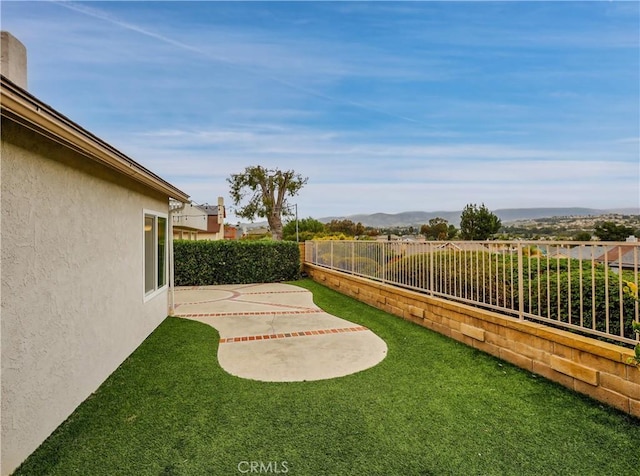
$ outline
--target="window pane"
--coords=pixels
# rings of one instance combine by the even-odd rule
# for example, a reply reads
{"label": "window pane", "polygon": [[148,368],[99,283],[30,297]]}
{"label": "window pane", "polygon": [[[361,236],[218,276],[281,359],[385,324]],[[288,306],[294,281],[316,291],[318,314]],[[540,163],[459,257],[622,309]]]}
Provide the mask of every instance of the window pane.
{"label": "window pane", "polygon": [[145,285],[145,293],[155,290],[155,245],[154,221],[153,217],[145,215],[144,222],[144,248],[145,252],[144,259]]}
{"label": "window pane", "polygon": [[166,225],[167,219],[159,216],[157,219],[157,250],[158,268],[157,266],[158,278],[157,282],[158,284],[158,289],[166,284]]}

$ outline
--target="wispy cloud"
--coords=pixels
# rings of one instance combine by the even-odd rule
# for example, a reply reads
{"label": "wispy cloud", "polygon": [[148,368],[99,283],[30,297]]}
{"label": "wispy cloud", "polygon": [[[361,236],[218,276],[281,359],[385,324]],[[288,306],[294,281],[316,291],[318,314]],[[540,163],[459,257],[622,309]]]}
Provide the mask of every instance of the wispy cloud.
{"label": "wispy cloud", "polygon": [[373,104],[331,94],[309,86],[295,79],[291,80],[273,72],[286,70],[288,74],[294,73],[294,78],[302,72],[307,76],[326,78],[329,75],[341,77],[351,75],[362,76],[380,75],[384,77],[391,75],[407,79],[407,75],[415,76],[415,70],[422,71],[418,78],[422,79],[437,74],[438,79],[443,79],[442,73],[436,73],[437,68],[414,68],[407,67],[400,70],[397,60],[393,57],[386,58],[392,65],[385,65],[382,57],[377,58],[375,71],[366,67],[368,62],[360,59],[370,57],[365,47],[351,55],[351,61],[339,63],[329,61],[327,55],[320,53],[327,50],[336,51],[343,50],[343,45],[335,44],[303,42],[303,51],[296,52],[300,47],[300,42],[291,40],[282,45],[255,41],[230,43],[231,38],[228,34],[210,38],[205,42],[192,43],[179,40],[171,35],[159,33],[151,28],[124,20],[101,9],[74,2],[61,1],[59,5],[74,11],[109,23],[125,30],[131,31],[196,55],[234,68],[247,75],[274,82],[303,94],[350,107],[391,117],[403,121],[421,123],[418,119],[379,108]]}
{"label": "wispy cloud", "polygon": [[[466,200],[487,201],[491,197],[508,193],[512,202],[524,203],[536,196],[539,201],[546,201],[547,193],[554,192],[556,204],[593,203],[595,189],[599,200],[604,196],[615,203],[617,194],[637,195],[640,180],[632,152],[611,148],[606,156],[588,144],[568,150],[493,143],[447,144],[434,145],[416,144],[383,144],[367,141],[363,135],[358,143],[338,133],[320,133],[314,130],[277,128],[270,131],[233,130],[187,131],[165,130],[132,138],[127,148],[136,151],[136,156],[149,156],[160,173],[172,177],[197,196],[201,189],[210,194],[212,187],[225,190],[227,177],[249,165],[262,164],[269,167],[292,168],[310,177],[310,183],[299,201],[309,209],[328,209],[330,191],[340,190],[340,196],[356,197],[359,190],[367,190],[368,208],[357,208],[364,211],[383,210],[395,200],[406,204],[415,191],[445,193],[440,199],[444,205]],[[199,176],[194,178],[190,172],[197,168]],[[211,197],[203,196],[198,200],[211,201]],[[180,160],[176,161],[176,151],[181,151]],[[154,145],[151,149],[148,144],[151,138]]]}
{"label": "wispy cloud", "polygon": [[638,170],[640,116],[638,23],[640,7],[600,2],[252,2],[41,2],[36,10],[23,2],[2,2],[3,25],[26,43],[30,56],[30,85],[37,96],[203,202],[227,193],[226,177],[252,164],[295,169],[311,178],[297,199],[301,213],[317,216],[379,211],[457,209],[474,200],[495,207],[549,205],[615,206],[626,204],[640,194]]}

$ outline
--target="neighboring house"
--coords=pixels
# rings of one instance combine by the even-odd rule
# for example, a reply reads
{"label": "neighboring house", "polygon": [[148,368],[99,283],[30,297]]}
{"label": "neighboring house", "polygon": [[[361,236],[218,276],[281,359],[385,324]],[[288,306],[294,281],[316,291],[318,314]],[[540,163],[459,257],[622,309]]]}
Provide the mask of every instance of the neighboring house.
{"label": "neighboring house", "polygon": [[447,250],[460,251],[462,250],[461,246],[455,243],[451,242],[444,242],[441,244],[436,245],[433,247],[437,250]]}
{"label": "neighboring house", "polygon": [[620,268],[619,263],[621,261],[623,269],[635,269],[636,260],[640,259],[637,255],[640,251],[639,247],[632,245],[619,245],[609,246],[596,244],[595,242],[588,245],[567,246],[547,245],[539,245],[538,250],[542,255],[552,259],[574,259],[584,261],[592,261],[602,264],[606,263],[610,269],[615,271]]}
{"label": "neighboring house", "polygon": [[224,225],[225,211],[224,202],[222,197],[218,197],[218,206],[203,205],[199,207],[207,214],[207,225],[206,230],[198,233],[197,240],[221,240],[225,238]]}
{"label": "neighboring house", "polygon": [[448,241],[435,246],[436,250],[466,251],[469,252],[485,252],[500,253],[509,252],[508,248],[496,246],[489,246],[481,242],[454,242]]}
{"label": "neighboring house", "polygon": [[254,228],[248,229],[244,231],[242,236],[248,238],[252,238],[265,237],[269,235],[270,235],[270,231],[268,227],[262,226]]}
{"label": "neighboring house", "polygon": [[224,239],[227,240],[236,240],[240,238],[242,233],[242,232],[239,227],[227,225],[225,225],[224,228]]}
{"label": "neighboring house", "polygon": [[199,239],[199,233],[207,232],[208,228],[208,217],[207,212],[200,207],[196,205],[189,203],[177,210],[173,215],[173,239],[195,240]]}
{"label": "neighboring house", "polygon": [[173,233],[174,239],[197,240],[220,240],[225,239],[224,223],[225,213],[223,198],[218,196],[218,206],[187,204],[175,212],[173,218]]}
{"label": "neighboring house", "polygon": [[1,475],[9,474],[53,432],[140,344],[168,315],[169,261],[171,213],[169,199],[188,202],[188,196],[26,91],[26,50],[13,36],[2,32],[1,117],[1,313]]}
{"label": "neighboring house", "polygon": [[633,270],[637,268],[640,261],[640,249],[638,246],[628,245],[618,245],[610,247],[607,252],[597,257],[594,261],[605,264],[614,271],[619,271],[620,268]]}
{"label": "neighboring house", "polygon": [[382,234],[384,235],[379,235],[375,237],[375,241],[398,241],[402,238],[398,235],[393,234],[387,235]]}
{"label": "neighboring house", "polygon": [[405,235],[401,237],[401,241],[408,242],[426,242],[424,236],[420,235]]}

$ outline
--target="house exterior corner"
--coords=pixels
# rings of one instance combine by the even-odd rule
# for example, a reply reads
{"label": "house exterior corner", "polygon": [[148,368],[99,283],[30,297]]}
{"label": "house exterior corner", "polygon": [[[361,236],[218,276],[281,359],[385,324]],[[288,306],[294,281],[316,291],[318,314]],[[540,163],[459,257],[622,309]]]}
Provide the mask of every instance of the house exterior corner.
{"label": "house exterior corner", "polygon": [[187,201],[188,196],[134,162],[2,77],[1,172],[1,338],[1,475],[10,474],[116,369],[167,316],[169,279],[169,198]]}

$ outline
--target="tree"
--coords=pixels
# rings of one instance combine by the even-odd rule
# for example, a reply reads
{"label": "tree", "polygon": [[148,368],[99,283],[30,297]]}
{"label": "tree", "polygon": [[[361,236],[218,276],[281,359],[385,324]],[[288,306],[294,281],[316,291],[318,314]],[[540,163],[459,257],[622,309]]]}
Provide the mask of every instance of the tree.
{"label": "tree", "polygon": [[347,219],[339,220],[334,219],[325,225],[327,232],[332,233],[342,233],[349,236],[360,236],[365,234],[365,229],[361,222],[355,223],[352,221]]}
{"label": "tree", "polygon": [[625,241],[627,237],[633,234],[634,230],[630,227],[610,221],[604,221],[595,223],[594,233],[601,241]]}
{"label": "tree", "polygon": [[577,232],[573,237],[573,241],[590,241],[592,236],[590,235],[592,234],[587,231],[582,230],[582,231]]}
{"label": "tree", "polygon": [[364,234],[368,237],[374,237],[379,235],[380,234],[380,230],[377,229],[372,227],[365,227],[364,230]]}
{"label": "tree", "polygon": [[439,217],[434,218],[430,219],[428,225],[422,225],[420,229],[420,233],[424,235],[427,240],[445,240],[448,236],[448,224],[447,220]]}
{"label": "tree", "polygon": [[[313,218],[309,217],[298,221],[298,232],[300,241],[310,240],[325,232],[325,225],[321,222]],[[290,220],[283,228],[283,239],[294,241],[296,240],[296,224],[295,220]]]}
{"label": "tree", "polygon": [[489,211],[483,203],[479,208],[476,204],[468,204],[464,209],[461,215],[460,228],[462,239],[467,240],[485,240],[500,230],[501,225],[501,221],[496,215]]}
{"label": "tree", "polygon": [[[252,220],[256,217],[267,218],[273,239],[282,240],[282,216],[288,216],[293,215],[288,208],[286,196],[295,196],[307,182],[308,178],[296,173],[292,170],[282,171],[278,169],[267,169],[261,166],[248,166],[241,174],[233,174],[227,180],[231,188],[230,193],[234,205],[241,207],[234,210],[235,214],[240,217]],[[248,199],[245,205],[239,206]]]}

